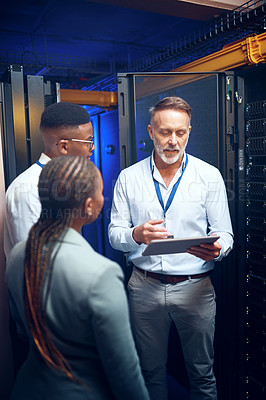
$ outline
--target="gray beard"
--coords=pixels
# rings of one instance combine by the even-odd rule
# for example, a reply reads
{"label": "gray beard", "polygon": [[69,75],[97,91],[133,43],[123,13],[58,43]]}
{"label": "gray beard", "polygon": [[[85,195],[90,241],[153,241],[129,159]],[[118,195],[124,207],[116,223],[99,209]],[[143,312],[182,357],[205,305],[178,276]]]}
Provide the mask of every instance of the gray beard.
{"label": "gray beard", "polygon": [[173,157],[166,157],[163,151],[163,150],[162,146],[158,145],[158,144],[154,139],[154,146],[156,151],[158,155],[162,160],[164,162],[169,165],[171,165],[175,163],[181,159],[184,153],[186,146],[187,142],[184,147],[180,149],[181,148],[177,148],[174,150],[178,150],[178,153]]}

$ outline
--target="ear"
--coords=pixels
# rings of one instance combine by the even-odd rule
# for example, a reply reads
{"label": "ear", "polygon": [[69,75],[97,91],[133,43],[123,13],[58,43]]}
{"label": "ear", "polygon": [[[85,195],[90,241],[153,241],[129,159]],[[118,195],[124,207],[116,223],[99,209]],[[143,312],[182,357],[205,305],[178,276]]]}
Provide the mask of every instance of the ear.
{"label": "ear", "polygon": [[63,139],[61,139],[58,143],[58,150],[60,154],[65,156],[66,155],[68,154],[68,141]]}
{"label": "ear", "polygon": [[152,141],[153,139],[154,141],[152,129],[152,126],[149,124],[147,128],[148,130],[149,135]]}
{"label": "ear", "polygon": [[84,206],[84,210],[85,214],[88,218],[89,220],[90,218],[91,217],[93,213],[92,202],[93,199],[90,197],[88,197],[85,201]]}

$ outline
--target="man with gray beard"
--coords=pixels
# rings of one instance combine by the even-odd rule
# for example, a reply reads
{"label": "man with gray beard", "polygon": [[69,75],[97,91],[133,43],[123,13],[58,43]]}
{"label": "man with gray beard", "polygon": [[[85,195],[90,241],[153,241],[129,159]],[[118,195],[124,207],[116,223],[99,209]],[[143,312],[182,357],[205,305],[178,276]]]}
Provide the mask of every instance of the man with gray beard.
{"label": "man with gray beard", "polygon": [[[173,321],[179,333],[190,384],[190,400],[217,400],[216,382],[213,370],[213,345],[216,307],[214,290],[210,277],[215,262],[220,260],[229,253],[233,245],[233,235],[225,187],[222,177],[218,169],[190,155],[185,151],[191,129],[191,107],[180,97],[166,97],[150,108],[150,122],[148,132],[155,146],[151,156],[121,171],[115,186],[109,229],[109,241],[114,248],[129,253],[129,259],[134,266],[128,285],[131,320],[144,378],[152,400],[168,400],[166,366],[168,351],[168,338],[171,324]],[[179,238],[198,237],[216,234],[221,237],[212,244],[203,244],[189,248],[185,253],[161,255],[143,256],[142,253],[151,240],[165,239],[169,237]]]}

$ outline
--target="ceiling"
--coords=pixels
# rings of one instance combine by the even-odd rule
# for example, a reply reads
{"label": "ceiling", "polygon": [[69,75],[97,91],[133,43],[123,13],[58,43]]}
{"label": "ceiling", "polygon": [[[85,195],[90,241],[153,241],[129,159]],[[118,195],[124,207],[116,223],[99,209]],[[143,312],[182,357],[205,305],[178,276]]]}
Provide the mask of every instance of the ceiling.
{"label": "ceiling", "polygon": [[[81,0],[12,0],[1,6],[0,27],[0,75],[4,73],[10,64],[18,63],[23,66],[24,74],[38,74],[59,82],[62,88],[83,89],[96,88],[98,83],[117,73],[136,70],[141,59],[150,56],[164,54],[166,49],[181,41],[185,37],[196,35],[210,25],[215,18],[241,5],[242,0],[191,1],[181,0],[98,0],[93,1]],[[207,51],[203,49],[201,57]],[[104,85],[98,85],[101,90]]]}

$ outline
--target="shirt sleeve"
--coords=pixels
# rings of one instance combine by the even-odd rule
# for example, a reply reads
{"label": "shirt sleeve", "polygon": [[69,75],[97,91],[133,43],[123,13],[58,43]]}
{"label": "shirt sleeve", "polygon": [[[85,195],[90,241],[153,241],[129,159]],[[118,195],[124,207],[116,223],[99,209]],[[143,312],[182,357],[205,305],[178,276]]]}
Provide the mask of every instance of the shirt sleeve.
{"label": "shirt sleeve", "polygon": [[143,378],[131,330],[129,319],[129,313],[126,295],[124,287],[122,272],[119,266],[113,263],[104,273],[104,279],[102,273],[93,284],[92,295],[90,299],[90,305],[93,309],[93,315],[92,319],[93,327],[96,343],[106,375],[116,399],[121,400],[148,400],[149,396]]}
{"label": "shirt sleeve", "polygon": [[41,206],[39,198],[37,184],[21,182],[8,190],[6,196],[6,209],[4,225],[4,244],[6,256],[7,256],[16,243],[27,240],[30,229],[37,221],[40,215],[41,210]]}
{"label": "shirt sleeve", "polygon": [[127,186],[127,182],[126,177],[122,171],[119,176],[117,181],[115,185],[112,205],[111,212],[111,221],[109,225],[108,230],[109,240],[112,247],[118,250],[126,252],[137,250],[139,246],[134,240],[132,236],[133,231],[134,227],[132,223],[131,216],[130,204],[127,193]]}
{"label": "shirt sleeve", "polygon": [[229,254],[233,247],[233,234],[231,222],[225,185],[222,177],[218,169],[216,178],[213,182],[209,182],[206,205],[207,209],[207,217],[209,230],[209,234],[215,233],[221,237],[218,240],[222,248],[219,256],[214,260],[218,261]]}

